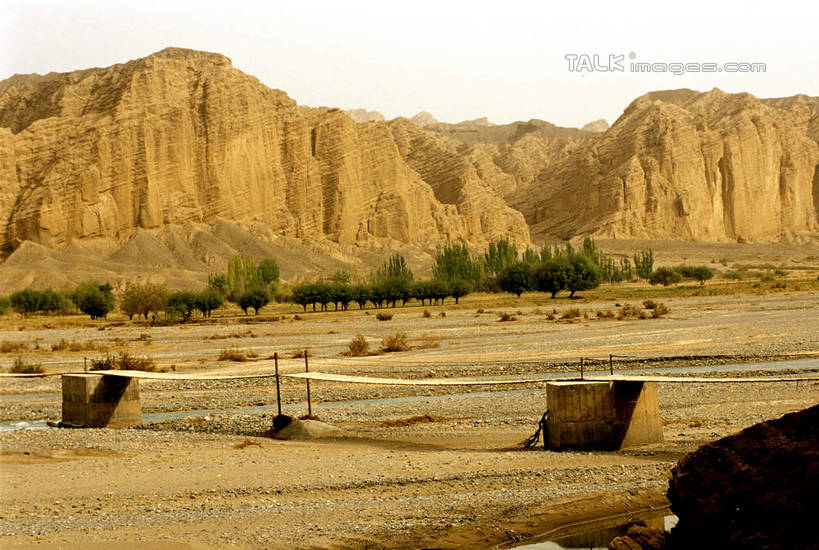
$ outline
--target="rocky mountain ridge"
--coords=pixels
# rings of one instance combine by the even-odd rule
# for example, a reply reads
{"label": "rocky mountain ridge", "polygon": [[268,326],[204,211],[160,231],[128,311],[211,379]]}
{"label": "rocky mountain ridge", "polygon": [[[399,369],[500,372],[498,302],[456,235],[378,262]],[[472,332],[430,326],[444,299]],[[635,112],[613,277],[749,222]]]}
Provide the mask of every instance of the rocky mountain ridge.
{"label": "rocky mountain ridge", "polygon": [[[443,242],[461,239],[477,247],[505,235],[520,244],[589,235],[618,239],[641,238],[741,242],[816,241],[819,225],[819,98],[801,95],[788,98],[759,99],[749,94],[679,90],[651,92],[633,101],[610,128],[565,129],[541,120],[494,125],[483,119],[455,124],[440,123],[427,113],[383,122],[369,112],[356,113],[369,121],[358,123],[341,109],[300,107],[289,96],[236,69],[224,55],[168,47],[150,56],[109,67],[43,75],[17,75],[0,82],[0,247],[7,256],[28,240],[53,250],[68,250],[74,245],[111,252],[129,242],[139,231],[158,232],[169,226],[211,228],[224,220],[256,237],[290,239],[346,260],[370,251],[401,247],[430,251]],[[198,247],[197,266],[221,262],[224,254],[210,252]]]}

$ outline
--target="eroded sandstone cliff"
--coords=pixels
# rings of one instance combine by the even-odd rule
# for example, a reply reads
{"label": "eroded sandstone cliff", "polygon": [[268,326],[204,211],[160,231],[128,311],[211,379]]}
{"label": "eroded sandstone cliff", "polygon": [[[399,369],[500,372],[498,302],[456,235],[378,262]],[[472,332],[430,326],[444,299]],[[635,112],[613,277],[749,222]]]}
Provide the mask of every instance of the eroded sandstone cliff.
{"label": "eroded sandstone cliff", "polygon": [[60,74],[16,76],[0,83],[0,221],[0,246],[9,253],[27,239],[55,249],[73,241],[100,237],[125,239],[138,229],[158,229],[168,224],[209,223],[222,219],[264,223],[273,234],[306,239],[325,239],[342,244],[360,243],[379,237],[423,247],[459,238],[476,244],[507,234],[522,244],[530,240],[523,215],[507,206],[498,194],[485,193],[473,198],[466,187],[451,201],[441,202],[427,181],[402,158],[391,127],[383,123],[357,124],[341,110],[301,108],[283,92],[271,89],[233,67],[229,59],[217,54],[170,48],[148,57],[107,68]]}

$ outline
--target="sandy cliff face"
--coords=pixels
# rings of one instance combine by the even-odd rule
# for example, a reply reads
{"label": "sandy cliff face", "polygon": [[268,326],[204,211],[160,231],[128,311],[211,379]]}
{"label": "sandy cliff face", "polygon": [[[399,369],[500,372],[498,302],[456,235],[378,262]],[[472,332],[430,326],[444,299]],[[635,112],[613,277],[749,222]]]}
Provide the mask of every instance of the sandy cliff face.
{"label": "sandy cliff face", "polygon": [[521,242],[528,242],[528,229],[521,214],[506,206],[499,197],[486,198],[494,213],[477,216],[474,198],[465,193],[453,202],[442,203],[425,179],[403,160],[390,128],[386,123],[357,124],[341,110],[301,108],[283,92],[267,88],[256,79],[234,69],[228,59],[220,55],[172,48],[125,64],[64,74],[16,76],[0,83],[0,221],[0,244],[7,252],[28,239],[53,248],[77,240],[101,237],[123,239],[138,229],[156,229],[168,224],[207,223],[225,219],[265,224],[276,235],[351,244],[382,237],[422,247],[453,238],[479,243],[508,232]]}
{"label": "sandy cliff face", "polygon": [[727,94],[717,90],[706,93],[680,90],[650,93],[634,101],[608,131],[568,145],[555,156],[540,160],[538,175],[506,195],[507,201],[525,214],[535,237],[569,237],[583,233],[618,238],[662,238],[713,241],[790,241],[816,238],[819,203],[819,151],[816,140],[816,103],[803,99],[762,101],[748,94]]}

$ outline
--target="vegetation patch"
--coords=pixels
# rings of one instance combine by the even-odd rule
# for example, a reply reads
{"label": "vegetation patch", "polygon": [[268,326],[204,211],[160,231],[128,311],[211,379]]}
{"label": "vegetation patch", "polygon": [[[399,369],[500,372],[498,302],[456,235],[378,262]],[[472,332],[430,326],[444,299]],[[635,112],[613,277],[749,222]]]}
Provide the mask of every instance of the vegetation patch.
{"label": "vegetation patch", "polygon": [[146,356],[144,357],[134,356],[127,353],[120,353],[115,355],[106,354],[106,356],[98,359],[91,359],[90,364],[90,370],[132,370],[153,372],[158,370],[153,359]]}
{"label": "vegetation patch", "polygon": [[245,362],[249,360],[257,358],[259,355],[251,350],[243,351],[235,347],[229,347],[222,350],[217,358],[218,361],[224,361]]}
{"label": "vegetation patch", "polygon": [[405,332],[396,332],[385,337],[384,338],[381,343],[381,352],[396,352],[407,351],[410,349],[408,337]]}
{"label": "vegetation patch", "polygon": [[27,362],[20,357],[16,357],[8,372],[19,374],[37,374],[45,372],[45,371],[40,362]]}

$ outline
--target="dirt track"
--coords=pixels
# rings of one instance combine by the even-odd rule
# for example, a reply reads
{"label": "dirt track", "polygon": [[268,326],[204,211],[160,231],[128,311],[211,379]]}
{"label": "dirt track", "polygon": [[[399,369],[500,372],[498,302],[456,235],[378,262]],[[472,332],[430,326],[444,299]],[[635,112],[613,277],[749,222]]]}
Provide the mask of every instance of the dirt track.
{"label": "dirt track", "polygon": [[[704,442],[819,401],[817,385],[793,384],[660,385],[660,398],[666,443],[610,453],[524,451],[519,448],[546,407],[543,389],[534,387],[501,390],[470,397],[439,398],[443,390],[313,384],[319,417],[346,430],[341,439],[286,443],[258,437],[270,424],[271,408],[235,414],[224,412],[155,424],[146,429],[17,431],[0,434],[2,515],[0,526],[3,546],[84,547],[119,542],[122,547],[272,547],[486,547],[585,517],[662,503],[667,476],[677,458]],[[651,356],[724,356],[700,362],[746,361],[773,356],[805,357],[819,355],[815,321],[819,316],[819,292],[800,292],[761,296],[667,299],[672,314],[660,320],[579,320],[574,323],[547,321],[547,309],[523,308],[517,322],[499,323],[497,313],[476,313],[475,304],[447,310],[447,317],[422,317],[423,307],[399,311],[392,321],[382,322],[360,312],[322,314],[261,325],[199,325],[155,328],[127,327],[25,330],[25,337],[49,340],[92,337],[123,342],[123,349],[140,350],[182,370],[214,369],[220,372],[253,372],[271,368],[261,363],[208,365],[223,347],[253,348],[260,356],[307,347],[315,370],[407,377],[514,374],[573,368],[577,357],[622,354],[634,357],[619,368],[637,367]],[[270,380],[235,383],[143,382],[143,407],[146,412],[233,407],[274,403]],[[4,420],[59,415],[58,381],[2,380],[0,407]],[[351,337],[361,332],[374,343],[395,330],[405,330],[420,350],[359,359],[339,357]],[[304,386],[294,381],[284,384],[285,412],[304,414]],[[57,368],[82,356],[78,353],[42,353]],[[580,304],[588,312],[614,307],[613,302]],[[399,402],[354,402],[373,398],[411,397]],[[287,360],[282,368],[300,370],[302,360]],[[149,346],[135,340],[146,331],[152,338]],[[678,367],[691,361],[687,359],[662,363]],[[407,419],[427,414],[433,422]],[[0,340],[22,336],[8,330]],[[205,340],[214,334],[240,336]]]}

